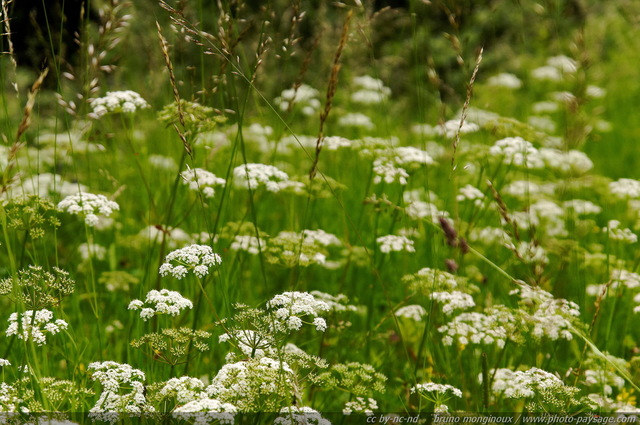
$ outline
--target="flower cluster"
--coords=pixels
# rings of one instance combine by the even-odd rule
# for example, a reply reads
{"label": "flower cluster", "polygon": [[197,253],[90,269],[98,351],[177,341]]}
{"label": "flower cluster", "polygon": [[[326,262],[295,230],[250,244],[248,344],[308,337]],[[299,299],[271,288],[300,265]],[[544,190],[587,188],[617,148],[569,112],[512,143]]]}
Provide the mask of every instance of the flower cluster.
{"label": "flower cluster", "polygon": [[27,341],[32,341],[40,345],[46,344],[46,334],[55,334],[68,328],[68,323],[61,319],[54,320],[52,311],[45,309],[39,310],[29,310],[19,315],[18,313],[12,313],[9,318],[9,326],[6,332],[7,336],[15,335],[20,339]]}
{"label": "flower cluster", "polygon": [[[182,296],[179,292],[163,289],[159,291],[155,290],[151,290],[146,296],[145,302],[136,299],[130,302],[128,309],[133,310],[141,310],[140,317],[146,321],[156,315],[163,314],[167,314],[172,316],[176,316],[180,314],[182,310],[194,308],[192,302]],[[151,307],[144,307],[146,303]]]}
{"label": "flower cluster", "polygon": [[334,268],[335,262],[326,261],[329,254],[328,248],[332,246],[339,246],[343,244],[335,235],[328,233],[321,229],[313,230],[304,229],[301,233],[286,231],[279,232],[277,236],[270,239],[267,246],[267,260],[273,263],[278,263],[290,266],[308,266],[312,264],[319,264],[326,268]]}
{"label": "flower cluster", "polygon": [[356,399],[352,401],[347,402],[344,407],[342,412],[346,415],[349,415],[353,413],[358,413],[363,414],[367,416],[372,416],[377,408],[378,409],[377,401],[375,399],[371,398],[356,397]]}
{"label": "flower cluster", "polygon": [[405,236],[391,235],[377,237],[376,241],[379,245],[380,252],[385,253],[406,251],[407,252],[415,252],[414,242]]}
{"label": "flower cluster", "polygon": [[429,165],[435,162],[428,152],[412,147],[399,147],[390,149],[380,149],[375,152],[377,156],[373,163],[374,181],[377,184],[383,182],[390,184],[396,182],[402,185],[406,185],[409,176],[408,169],[412,169],[424,165]]}
{"label": "flower cluster", "polygon": [[174,398],[178,404],[184,404],[197,398],[201,394],[205,387],[204,382],[199,379],[187,376],[185,376],[178,378],[172,378],[161,384],[156,384],[158,388],[154,395],[154,398],[164,400],[170,398]]}
{"label": "flower cluster", "polygon": [[307,116],[310,116],[316,113],[320,110],[321,104],[317,98],[319,94],[319,91],[305,84],[301,84],[296,88],[283,90],[279,97],[275,99],[275,103],[283,111],[289,111],[295,105],[299,105],[303,114]]}
{"label": "flower cluster", "polygon": [[130,90],[120,91],[107,92],[106,96],[94,99],[91,102],[94,116],[100,117],[108,113],[120,112],[125,113],[132,113],[139,109],[149,108],[149,104],[137,93]]}
{"label": "flower cluster", "polygon": [[[591,405],[592,403],[584,399],[577,399],[578,388],[565,385],[556,375],[534,367],[524,371],[514,371],[505,368],[489,371],[489,375],[493,376],[491,390],[494,395],[505,397],[509,399],[527,399],[527,408],[532,411],[561,411],[572,406]],[[478,380],[483,381],[481,373]]]}
{"label": "flower cluster", "polygon": [[191,190],[197,191],[201,191],[204,196],[211,199],[215,194],[215,186],[223,186],[226,184],[226,180],[218,177],[214,174],[206,170],[199,168],[195,168],[182,172],[181,174],[184,184],[187,184]]}
{"label": "flower cluster", "polygon": [[489,153],[491,156],[501,157],[504,163],[510,165],[533,169],[539,169],[545,166],[543,158],[538,150],[529,142],[520,137],[509,137],[498,141],[490,148]]}
{"label": "flower cluster", "polygon": [[613,240],[619,241],[630,244],[638,242],[638,236],[632,232],[629,228],[620,228],[621,223],[617,220],[609,220],[608,225],[601,230],[605,233],[608,233],[609,238]]}
{"label": "flower cluster", "polygon": [[459,345],[476,344],[485,344],[489,345],[494,344],[501,348],[505,346],[507,339],[513,339],[518,340],[518,335],[517,330],[519,327],[520,321],[509,309],[497,307],[488,309],[483,313],[475,312],[463,313],[455,317],[448,323],[438,328],[438,331],[443,334],[443,343],[446,345],[452,345],[456,337]]}
{"label": "flower cluster", "polygon": [[265,356],[259,359],[251,359],[234,363],[225,364],[219,371],[205,390],[207,396],[225,403],[230,403],[243,412],[274,411],[280,408],[282,401],[286,398],[290,400],[291,395],[297,393],[298,389],[294,378],[295,374],[288,364]]}
{"label": "flower cluster", "polygon": [[173,251],[166,256],[165,261],[160,267],[159,272],[161,276],[171,275],[178,279],[181,279],[186,276],[191,269],[198,278],[204,278],[209,272],[209,268],[221,264],[221,257],[216,253],[214,253],[211,247],[204,245],[193,244],[186,247]]}
{"label": "flower cluster", "polygon": [[453,314],[457,310],[465,310],[474,307],[475,303],[472,297],[468,294],[458,291],[454,291],[450,292],[435,292],[430,295],[430,298],[443,304],[442,307],[443,314],[449,315]]}
{"label": "flower cluster", "polygon": [[285,292],[275,296],[267,303],[267,309],[272,310],[275,318],[274,325],[275,330],[279,332],[288,332],[292,330],[299,330],[304,323],[303,318],[309,316],[313,318],[312,324],[319,331],[325,331],[327,327],[326,320],[317,316],[329,310],[329,306],[323,301],[319,301],[312,295],[306,292]]}
{"label": "flower cluster", "polygon": [[281,190],[289,179],[287,174],[276,167],[271,165],[248,163],[239,166],[233,169],[234,180],[238,186],[252,190],[256,190],[259,186],[264,185],[267,190],[273,192],[277,192]]}
{"label": "flower cluster", "polygon": [[523,306],[533,306],[533,312],[527,315],[523,309],[522,311],[524,319],[532,326],[532,335],[537,339],[545,337],[555,340],[562,338],[570,341],[573,337],[571,331],[572,323],[580,314],[578,305],[573,302],[563,299],[557,299],[551,294],[539,288],[535,288],[524,286],[511,292],[511,294],[518,294],[521,299],[520,304]]}
{"label": "flower cluster", "polygon": [[426,267],[413,274],[405,275],[402,279],[409,287],[413,291],[428,294],[435,291],[442,290],[449,290],[458,287],[458,281],[455,276],[448,272],[436,269]]}
{"label": "flower cluster", "polygon": [[391,89],[385,86],[381,80],[368,76],[362,76],[353,78],[353,83],[358,89],[351,94],[351,100],[356,103],[363,104],[378,104],[383,102],[391,95]]}
{"label": "flower cluster", "polygon": [[99,382],[103,388],[101,395],[94,406],[90,410],[89,415],[92,419],[114,423],[124,417],[139,416],[150,414],[156,410],[146,402],[144,382],[145,376],[143,372],[126,364],[121,364],[111,361],[97,362],[89,364],[88,369],[92,374],[92,379]]}
{"label": "flower cluster", "polygon": [[420,323],[427,314],[426,310],[420,305],[409,305],[400,308],[395,312],[395,316],[400,317],[406,318]]}
{"label": "flower cluster", "polygon": [[430,382],[426,383],[418,384],[411,388],[411,393],[416,393],[420,394],[429,393],[438,393],[445,394],[449,392],[458,397],[462,397],[462,393],[459,389],[447,384],[438,384]]}
{"label": "flower cluster", "polygon": [[219,400],[206,397],[202,397],[187,402],[174,410],[172,414],[174,418],[183,420],[192,421],[196,425],[207,425],[215,421],[221,424],[234,424],[234,418],[238,411],[236,407],[232,404],[219,401]]}
{"label": "flower cluster", "polygon": [[119,205],[115,202],[110,200],[103,195],[97,195],[84,192],[80,192],[75,195],[68,196],[58,203],[58,209],[65,211],[71,214],[83,216],[87,225],[91,227],[95,226],[99,222],[98,214],[108,217],[115,211],[119,210]]}
{"label": "flower cluster", "polygon": [[539,152],[545,163],[548,168],[556,171],[562,174],[580,175],[584,174],[593,168],[593,163],[589,157],[583,152],[575,150],[563,151],[557,149],[547,148],[541,148]]}
{"label": "flower cluster", "polygon": [[258,237],[249,235],[235,235],[233,240],[229,248],[234,251],[244,251],[252,255],[258,255],[260,251],[260,248],[264,249],[265,245],[265,241],[258,239]]}
{"label": "flower cluster", "polygon": [[338,124],[344,127],[353,127],[365,129],[369,130],[375,128],[375,125],[372,121],[370,117],[364,114],[360,113],[348,113],[338,118]]}
{"label": "flower cluster", "polygon": [[611,194],[619,198],[625,199],[629,198],[632,199],[636,199],[640,198],[640,181],[632,179],[626,178],[622,178],[614,182],[609,183],[609,190]]}
{"label": "flower cluster", "polygon": [[449,410],[445,402],[451,398],[451,396],[462,397],[462,391],[454,386],[447,384],[438,384],[431,382],[418,384],[411,388],[411,393],[417,393],[422,397],[434,403],[434,413],[445,413]]}
{"label": "flower cluster", "polygon": [[331,425],[330,421],[322,417],[320,413],[309,407],[304,406],[300,407],[295,405],[282,408],[280,411],[280,415],[274,420],[273,425]]}
{"label": "flower cluster", "polygon": [[563,80],[565,75],[574,74],[577,70],[577,64],[575,60],[563,55],[548,58],[546,65],[532,70],[531,75],[534,79],[541,80],[545,80],[557,82]]}
{"label": "flower cluster", "polygon": [[477,207],[481,207],[485,199],[484,193],[477,188],[471,185],[467,184],[467,185],[459,189],[459,193],[455,199],[460,202],[467,200],[473,201],[474,205]]}
{"label": "flower cluster", "polygon": [[[28,308],[35,310],[44,308],[57,306],[62,298],[69,295],[75,291],[75,282],[69,277],[69,273],[54,266],[51,272],[45,271],[42,267],[30,265],[25,269],[18,271],[17,278],[8,278],[0,280],[0,295],[6,295],[10,297],[15,297],[15,301],[22,303]],[[13,287],[16,283],[19,290]]]}
{"label": "flower cluster", "polygon": [[[562,381],[556,376],[538,368],[532,368],[526,371],[518,371],[514,372],[509,369],[502,368],[495,371],[492,371],[494,375],[492,386],[493,393],[502,393],[509,398],[520,398],[531,397],[535,395],[535,388],[538,386],[552,386],[561,385]],[[482,374],[479,379],[482,380]]]}
{"label": "flower cluster", "polygon": [[491,76],[487,81],[487,85],[494,87],[502,87],[510,89],[519,89],[522,85],[522,81],[518,77],[513,74],[509,73],[501,73]]}

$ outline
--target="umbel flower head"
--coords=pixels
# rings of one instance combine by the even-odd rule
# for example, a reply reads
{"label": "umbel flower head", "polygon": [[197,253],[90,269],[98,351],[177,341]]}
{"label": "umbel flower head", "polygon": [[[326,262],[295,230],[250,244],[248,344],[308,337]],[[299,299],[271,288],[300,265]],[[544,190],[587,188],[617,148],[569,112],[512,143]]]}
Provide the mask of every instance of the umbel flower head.
{"label": "umbel flower head", "polygon": [[186,247],[173,251],[166,256],[165,263],[161,265],[159,272],[161,276],[171,275],[178,279],[182,279],[189,271],[193,271],[198,278],[202,278],[208,274],[211,266],[219,265],[222,261],[220,256],[216,253],[214,253],[211,247],[204,245],[193,244]]}
{"label": "umbel flower head", "polygon": [[181,173],[181,176],[184,180],[184,184],[188,184],[190,189],[196,191],[202,191],[202,193],[205,197],[210,198],[214,197],[215,193],[215,186],[223,186],[226,184],[226,180],[218,177],[214,174],[206,170],[199,168],[195,168],[193,169],[189,169]]}
{"label": "umbel flower head", "polygon": [[88,369],[92,374],[91,378],[101,384],[103,390],[95,405],[90,410],[89,417],[96,420],[114,423],[126,417],[147,415],[154,412],[154,408],[148,404],[144,393],[145,389],[144,384],[145,376],[143,372],[126,364],[120,364],[112,361],[90,363]]}
{"label": "umbel flower head", "polygon": [[119,210],[119,205],[115,202],[110,200],[103,195],[99,195],[83,192],[78,192],[78,194],[68,196],[58,203],[58,209],[65,211],[71,214],[83,216],[87,225],[91,227],[95,226],[98,222],[98,214],[108,217],[114,211]]}
{"label": "umbel flower head", "polygon": [[103,97],[94,99],[90,102],[93,109],[93,115],[96,117],[100,117],[108,113],[114,113],[118,112],[127,113],[132,113],[139,109],[149,108],[149,104],[137,93],[130,90],[118,91],[109,92]]}
{"label": "umbel flower head", "polygon": [[69,327],[67,322],[60,319],[54,321],[52,312],[46,309],[42,309],[37,311],[31,310],[25,312],[19,315],[18,313],[12,313],[9,318],[9,326],[6,332],[7,336],[15,335],[20,339],[27,341],[32,341],[40,345],[46,344],[46,333],[55,334]]}
{"label": "umbel flower head", "polygon": [[280,191],[285,183],[289,180],[289,176],[284,172],[274,166],[270,165],[252,163],[248,163],[236,167],[233,172],[235,181],[239,187],[255,190],[260,186],[264,185],[268,191],[275,192]]}
{"label": "umbel flower head", "polygon": [[140,317],[145,321],[158,314],[168,314],[172,316],[178,316],[182,310],[189,308],[193,308],[192,302],[182,296],[179,292],[163,289],[159,291],[153,289],[148,293],[144,302],[140,300],[135,300],[131,301],[128,307],[131,310],[141,310]]}
{"label": "umbel flower head", "polygon": [[323,301],[318,300],[312,295],[306,292],[287,292],[274,296],[267,304],[267,309],[274,309],[273,313],[275,318],[273,325],[276,331],[283,332],[287,332],[291,330],[299,330],[305,322],[301,319],[306,316],[313,316],[313,325],[320,331],[325,331],[327,326],[326,321],[317,315],[330,310],[328,304]]}

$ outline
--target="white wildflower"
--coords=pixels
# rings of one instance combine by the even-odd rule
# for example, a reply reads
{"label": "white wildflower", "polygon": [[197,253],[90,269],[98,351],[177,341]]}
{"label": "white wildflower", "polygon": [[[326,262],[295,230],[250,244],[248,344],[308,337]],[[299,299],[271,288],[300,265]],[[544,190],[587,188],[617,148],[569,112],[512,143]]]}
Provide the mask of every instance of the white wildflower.
{"label": "white wildflower", "polygon": [[394,316],[406,318],[420,323],[427,314],[426,310],[420,305],[408,305],[397,309]]}
{"label": "white wildflower", "polygon": [[310,407],[302,406],[303,407],[295,406],[288,406],[290,407],[285,407],[280,410],[280,414],[274,421],[273,425],[331,425],[330,421],[322,417],[320,413]]}
{"label": "white wildflower", "polygon": [[510,137],[497,141],[489,150],[490,155],[498,157],[502,157],[505,164],[513,165],[533,169],[539,169],[544,167],[544,161],[538,150],[529,142],[519,137]]}
{"label": "white wildflower", "polygon": [[609,190],[611,194],[619,198],[625,199],[626,198],[636,199],[640,198],[640,181],[626,178],[622,178],[617,181],[609,183]]}
{"label": "white wildflower", "polygon": [[256,236],[246,235],[235,235],[233,240],[229,248],[234,251],[244,251],[252,255],[258,255],[260,251],[261,246],[264,250],[265,245],[265,241],[259,240]]}
{"label": "white wildflower", "polygon": [[159,271],[161,276],[172,275],[176,278],[180,279],[185,276],[191,269],[198,278],[202,278],[208,274],[210,267],[219,265],[222,261],[220,256],[212,251],[211,247],[204,245],[193,244],[186,247],[173,251],[166,256],[165,261],[161,266]]}
{"label": "white wildflower", "polygon": [[281,400],[286,396],[297,393],[298,389],[296,385],[294,372],[286,362],[281,362],[265,356],[260,358],[251,358],[245,361],[224,364],[205,391],[208,397],[235,405],[239,411],[247,412],[264,411],[273,411],[280,406]]}
{"label": "white wildflower", "polygon": [[343,294],[333,295],[323,292],[314,290],[309,293],[314,296],[316,300],[325,302],[328,306],[330,311],[337,312],[352,311],[356,311],[359,309],[354,305],[348,304],[349,300],[347,296]]}
{"label": "white wildflower", "polygon": [[556,112],[559,108],[559,106],[557,102],[547,101],[542,101],[540,102],[534,103],[532,106],[532,112],[537,113],[535,114],[544,113],[551,113]]}
{"label": "white wildflower", "polygon": [[91,258],[99,260],[103,260],[106,258],[107,250],[106,248],[100,245],[93,243],[89,244],[85,242],[78,246],[78,252],[82,260],[86,261]]}
{"label": "white wildflower", "polygon": [[437,384],[432,382],[428,382],[415,385],[411,389],[411,393],[416,393],[420,394],[429,393],[436,393],[445,394],[450,393],[457,397],[462,398],[462,391],[459,389],[448,384]]}
{"label": "white wildflower", "polygon": [[325,148],[330,151],[335,151],[339,149],[346,148],[351,148],[354,142],[346,138],[339,136],[329,136],[324,138],[323,144]]}
{"label": "white wildflower", "polygon": [[94,117],[100,117],[108,113],[118,112],[127,113],[132,113],[139,109],[149,108],[149,104],[137,93],[128,89],[127,91],[119,91],[107,92],[106,96],[94,99],[90,101],[93,111]]}
{"label": "white wildflower", "polygon": [[80,192],[75,195],[68,196],[58,203],[57,208],[74,215],[79,215],[85,217],[85,223],[90,227],[95,226],[98,222],[98,214],[109,217],[115,211],[119,210],[119,206],[116,202],[108,200],[104,195],[97,195],[84,192]]}
{"label": "white wildflower", "polygon": [[502,191],[504,193],[524,200],[539,194],[545,194],[550,195],[554,193],[555,189],[555,183],[547,183],[541,184],[526,180],[517,180],[508,184]]}
{"label": "white wildflower", "polygon": [[485,245],[490,246],[495,244],[500,245],[504,245],[511,242],[511,239],[504,229],[495,227],[484,227],[482,228],[474,228],[470,233],[469,237],[470,241],[484,244]]}
{"label": "white wildflower", "polygon": [[409,176],[408,172],[404,168],[397,166],[394,162],[384,158],[377,158],[373,164],[373,171],[375,176],[373,181],[376,185],[383,181],[388,184],[391,184],[397,182],[402,185],[406,185],[408,181],[407,180]]}
{"label": "white wildflower", "polygon": [[273,322],[274,330],[287,333],[292,330],[298,330],[306,322],[302,319],[310,315],[313,319],[312,325],[319,331],[325,331],[327,326],[325,320],[318,317],[321,314],[330,310],[328,304],[323,301],[317,299],[309,293],[305,292],[285,292],[275,296],[267,303],[267,309],[271,310],[275,320]]}
{"label": "white wildflower", "polygon": [[586,92],[585,94],[589,97],[597,99],[602,98],[606,95],[606,90],[603,88],[593,85],[588,85],[586,88]]}
{"label": "white wildflower", "polygon": [[[495,370],[491,370],[489,374],[493,379],[491,389],[494,394],[502,394],[508,398],[533,398],[540,390],[551,389],[564,386],[563,382],[553,374],[537,368],[532,368],[526,371],[512,371],[505,368]],[[482,380],[482,374],[480,374],[478,379]]]}
{"label": "white wildflower", "polygon": [[533,242],[521,241],[516,244],[509,242],[505,243],[505,246],[515,252],[520,259],[527,264],[538,264],[543,265],[548,264],[549,260],[543,247]]}
{"label": "white wildflower", "polygon": [[564,339],[569,340],[573,339],[573,334],[571,333],[572,323],[580,314],[579,306],[573,302],[563,299],[555,299],[552,294],[539,288],[535,288],[526,286],[523,286],[510,292],[512,294],[518,294],[522,301],[519,303],[523,306],[534,306],[534,310],[532,314],[524,314],[524,319],[533,327],[531,331],[532,335],[536,338],[546,337],[552,340]]}
{"label": "white wildflower", "polygon": [[381,103],[387,99],[391,94],[391,90],[387,87],[384,84],[381,80],[368,76],[364,76],[360,77],[353,78],[353,82],[359,89],[351,94],[351,100],[356,103],[365,104],[376,104]]}
{"label": "white wildflower", "polygon": [[[148,292],[144,304],[139,300],[135,300],[131,301],[128,308],[131,310],[141,310],[141,316],[145,321],[154,315],[165,314],[176,316],[180,314],[184,309],[193,308],[192,302],[182,296],[179,292],[163,289],[161,290],[152,290]],[[145,304],[150,307],[144,307]]]}
{"label": "white wildflower", "polygon": [[113,423],[126,417],[147,415],[155,412],[154,408],[146,402],[144,381],[145,377],[143,372],[126,364],[121,364],[111,361],[97,362],[89,364],[88,369],[92,374],[92,379],[100,382],[103,390],[94,407],[90,409],[89,417],[94,420],[107,421]]}
{"label": "white wildflower", "polygon": [[461,345],[475,344],[496,345],[501,348],[505,346],[507,339],[518,340],[517,330],[521,325],[517,317],[509,310],[501,306],[493,308],[487,309],[485,313],[471,312],[463,313],[455,317],[448,323],[438,328],[438,332],[443,333],[443,343],[446,345],[452,345],[455,340]]}
{"label": "white wildflower", "polygon": [[234,168],[233,172],[235,181],[238,186],[252,190],[256,190],[259,186],[264,185],[267,190],[273,192],[279,192],[282,188],[282,183],[288,181],[289,177],[286,173],[271,165],[248,163]]}
{"label": "white wildflower", "polygon": [[617,220],[609,220],[608,225],[602,229],[602,232],[607,233],[609,238],[613,240],[624,242],[630,244],[637,243],[638,239],[637,235],[632,232],[629,228],[620,228],[621,223]]}
{"label": "white wildflower", "polygon": [[484,193],[477,188],[469,184],[459,189],[459,193],[455,199],[460,202],[467,200],[473,201],[475,206],[480,207],[482,206],[485,199]]}
{"label": "white wildflower", "polygon": [[55,334],[68,328],[67,322],[60,319],[54,320],[53,312],[46,309],[42,309],[37,311],[31,310],[26,311],[20,314],[13,312],[9,318],[9,326],[6,331],[7,337],[15,335],[20,339],[27,341],[32,341],[39,345],[46,345],[46,334]]}
{"label": "white wildflower", "polygon": [[575,60],[564,55],[560,55],[548,58],[547,65],[554,67],[563,73],[574,73],[578,70],[578,65]]}
{"label": "white wildflower", "polygon": [[448,211],[441,211],[435,204],[416,200],[414,201],[410,201],[405,208],[405,211],[408,217],[414,220],[421,220],[427,218],[433,223],[438,224],[441,217],[442,218],[448,219],[449,215]]}
{"label": "white wildflower", "polygon": [[214,195],[216,186],[223,186],[226,184],[226,180],[218,177],[214,174],[206,170],[199,168],[189,169],[181,173],[181,177],[183,178],[183,183],[188,185],[191,190],[197,191],[201,191],[204,196],[211,199]]}
{"label": "white wildflower", "polygon": [[170,171],[177,170],[178,166],[174,158],[157,154],[152,154],[148,156],[148,161],[150,165],[161,170],[165,170]]}
{"label": "white wildflower", "polygon": [[349,415],[355,413],[363,414],[367,416],[372,416],[377,408],[378,409],[377,401],[375,399],[371,398],[356,397],[356,399],[352,401],[347,402],[344,407],[342,411],[344,415]]}
{"label": "white wildflower", "polygon": [[201,397],[190,401],[185,404],[175,408],[172,414],[174,418],[188,421],[192,421],[196,425],[207,425],[212,423],[229,424],[233,424],[235,416],[238,412],[237,408],[231,403],[225,403],[218,400],[205,397]]}
{"label": "white wildflower", "polygon": [[342,116],[338,119],[338,125],[345,127],[354,127],[361,128],[369,130],[375,128],[375,125],[372,121],[370,117],[361,113],[349,113]]}
{"label": "white wildflower", "polygon": [[578,175],[584,174],[593,168],[593,163],[589,157],[583,152],[575,150],[571,150],[564,152],[557,149],[547,148],[541,148],[539,152],[543,159],[547,167],[560,173]]}
{"label": "white wildflower", "polygon": [[590,201],[578,199],[574,199],[572,200],[566,201],[562,204],[565,209],[574,211],[578,215],[592,215],[601,213],[602,209],[601,207],[595,204]]}
{"label": "white wildflower", "polygon": [[172,378],[165,382],[158,392],[159,396],[166,397],[175,396],[176,400],[178,404],[184,404],[198,398],[204,389],[206,385],[199,379],[187,376],[184,376],[179,378]]}
{"label": "white wildflower", "polygon": [[465,121],[460,128],[460,119],[455,119],[453,120],[449,120],[440,125],[433,127],[433,130],[436,135],[442,136],[451,139],[455,138],[458,132],[462,135],[476,132],[480,130],[480,126],[477,124],[469,121]]}
{"label": "white wildflower", "polygon": [[405,236],[389,235],[377,237],[376,241],[379,245],[379,248],[382,253],[399,252],[403,251],[410,252],[415,252],[414,242]]}
{"label": "white wildflower", "polygon": [[544,66],[536,68],[531,72],[531,77],[537,80],[546,80],[556,82],[561,81],[563,78],[562,72],[555,67],[546,65],[548,66]]}
{"label": "white wildflower", "polygon": [[522,85],[522,81],[518,77],[513,74],[509,73],[501,73],[490,77],[487,81],[487,85],[495,87],[502,87],[510,89],[519,89]]}
{"label": "white wildflower", "polygon": [[297,89],[287,89],[283,91],[279,97],[274,100],[275,104],[283,111],[288,111],[295,105],[299,106],[303,114],[307,116],[311,116],[319,111],[321,107],[321,101],[318,99],[319,91],[305,84],[301,84]]}
{"label": "white wildflower", "polygon": [[546,116],[531,116],[527,118],[527,123],[538,130],[551,134],[555,133],[556,129],[556,125],[554,121],[550,117]]}
{"label": "white wildflower", "polygon": [[443,304],[442,308],[443,314],[450,315],[457,310],[465,310],[474,307],[475,303],[472,297],[468,294],[458,291],[454,291],[450,292],[435,292],[430,294],[430,298]]}

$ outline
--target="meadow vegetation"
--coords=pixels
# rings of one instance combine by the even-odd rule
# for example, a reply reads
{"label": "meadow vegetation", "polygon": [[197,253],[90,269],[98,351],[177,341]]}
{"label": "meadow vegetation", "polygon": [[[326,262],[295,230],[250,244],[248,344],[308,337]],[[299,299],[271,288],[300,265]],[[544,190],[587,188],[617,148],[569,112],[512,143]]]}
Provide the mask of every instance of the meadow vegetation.
{"label": "meadow vegetation", "polygon": [[[54,25],[40,29],[48,64],[41,72],[18,64],[10,35],[2,38],[0,149],[0,423],[35,423],[46,411],[47,423],[118,422],[133,417],[152,423],[339,423],[369,415],[421,413],[503,413],[637,414],[640,377],[640,255],[637,250],[640,227],[639,122],[634,114],[640,94],[640,5],[633,1],[545,0],[534,2],[452,0],[410,1],[398,9],[358,0],[339,2],[136,1],[106,0],[88,3],[70,58]],[[2,0],[3,33],[11,34],[12,13],[17,2]]]}

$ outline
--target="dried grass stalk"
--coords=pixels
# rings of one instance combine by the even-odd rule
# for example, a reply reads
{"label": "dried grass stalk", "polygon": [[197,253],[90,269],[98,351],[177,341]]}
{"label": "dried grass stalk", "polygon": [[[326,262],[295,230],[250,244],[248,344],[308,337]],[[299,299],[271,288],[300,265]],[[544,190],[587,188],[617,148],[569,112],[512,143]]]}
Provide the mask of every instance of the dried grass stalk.
{"label": "dried grass stalk", "polygon": [[341,67],[340,59],[348,37],[349,26],[352,16],[352,12],[351,9],[348,13],[344,23],[342,33],[334,58],[329,81],[324,109],[320,115],[320,126],[318,138],[316,142],[315,157],[309,173],[309,177],[310,181],[313,180],[317,172],[317,167],[324,140],[324,125],[328,117],[332,107],[332,102],[336,92],[339,72]]}

